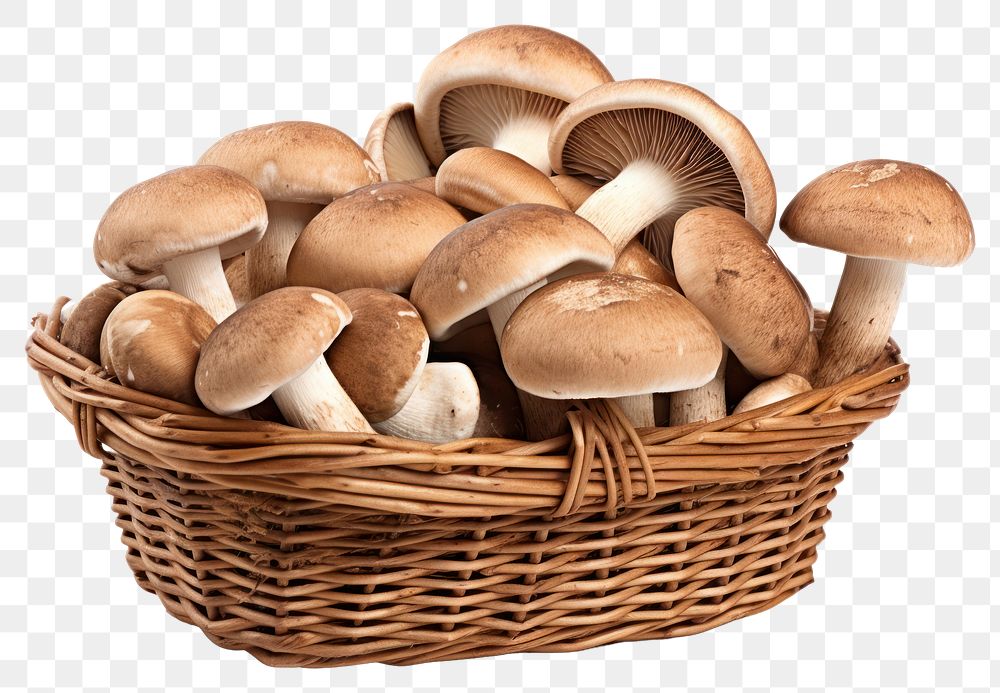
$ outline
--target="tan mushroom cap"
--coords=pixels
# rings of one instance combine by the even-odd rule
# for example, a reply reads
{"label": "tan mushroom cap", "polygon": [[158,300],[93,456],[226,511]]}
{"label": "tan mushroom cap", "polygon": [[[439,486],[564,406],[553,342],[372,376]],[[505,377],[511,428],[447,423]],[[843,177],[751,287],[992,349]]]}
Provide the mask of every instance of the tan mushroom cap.
{"label": "tan mushroom cap", "polygon": [[213,411],[227,415],[244,410],[263,401],[276,390],[309,369],[351,321],[351,311],[336,294],[310,287],[286,287],[268,293],[248,303],[220,324],[204,343],[196,374],[197,393],[206,406]]}
{"label": "tan mushroom cap", "polygon": [[674,273],[668,269],[637,239],[633,239],[617,257],[613,270],[614,272],[639,277],[665,285],[678,292],[683,293]]}
{"label": "tan mushroom cap", "polygon": [[795,241],[836,251],[857,257],[877,258],[933,266],[952,266],[963,262],[974,249],[974,231],[969,213],[960,195],[942,176],[920,165],[901,161],[875,159],[849,164],[823,174],[804,187],[792,200],[783,213],[780,223],[782,230]]}
{"label": "tan mushroom cap", "polygon": [[454,205],[482,214],[515,204],[541,204],[568,209],[568,204],[548,176],[516,156],[502,151],[486,147],[469,147],[451,154],[440,166],[435,179],[437,196]]}
{"label": "tan mushroom cap", "polygon": [[415,389],[428,356],[429,338],[419,314],[410,302],[398,295],[377,289],[361,288],[341,292],[339,296],[349,308],[353,316],[351,323],[331,346],[326,355],[329,366],[339,382],[367,419],[373,423],[384,421],[399,412]]}
{"label": "tan mushroom cap", "polygon": [[108,316],[101,338],[101,360],[107,371],[115,373],[121,383],[127,387],[176,401],[198,406],[199,400],[195,388],[195,372],[201,347],[216,325],[215,320],[199,305],[177,293],[160,290],[149,290],[135,293],[123,299]]}
{"label": "tan mushroom cap", "polygon": [[287,280],[289,285],[314,286],[337,292],[355,288],[379,288],[396,293],[407,293],[420,266],[439,241],[465,222],[464,217],[452,206],[433,195],[406,184],[389,182],[376,184],[356,190],[332,202],[308,224],[293,246],[287,265]]}
{"label": "tan mushroom cap", "polygon": [[554,275],[609,268],[614,260],[613,250],[602,234],[586,221],[566,210],[544,205],[525,204],[507,207],[478,218],[455,230],[437,245],[427,258],[413,284],[410,299],[420,311],[432,339],[446,339],[461,328],[464,319],[512,294]]}
{"label": "tan mushroom cap", "polygon": [[330,126],[306,121],[283,121],[249,128],[229,134],[212,145],[199,159],[199,163],[223,166],[238,173],[252,182],[260,191],[266,201],[323,204],[349,191],[379,180],[378,169],[366,152],[344,133]]}
{"label": "tan mushroom cap", "polygon": [[433,176],[433,169],[417,135],[413,103],[404,102],[391,105],[380,113],[371,124],[364,143],[364,148],[368,153],[375,165],[382,181],[409,181]]}
{"label": "tan mushroom cap", "polygon": [[700,386],[712,379],[722,358],[722,344],[708,320],[684,297],[665,286],[636,277],[602,272],[577,275],[549,284],[530,295],[512,315],[503,332],[501,347],[505,366],[516,387],[541,397],[556,399],[619,397],[656,392],[671,392]]}
{"label": "tan mushroom cap", "polygon": [[504,25],[472,33],[437,55],[426,67],[417,86],[414,104],[417,130],[424,148],[432,162],[439,165],[449,153],[468,146],[491,146],[485,135],[497,133],[509,115],[536,113],[541,117],[551,118],[566,104],[588,90],[614,78],[597,57],[582,44],[566,36],[545,28],[521,25]]}
{"label": "tan mushroom cap", "polygon": [[112,311],[123,299],[136,292],[136,287],[120,282],[110,282],[101,285],[81,298],[67,318],[63,321],[59,336],[59,342],[95,363],[100,363],[100,339],[104,324]]}
{"label": "tan mushroom cap", "polygon": [[812,314],[791,274],[751,224],[736,212],[716,207],[706,207],[690,211],[678,220],[674,233],[673,251],[677,278],[687,298],[706,315],[722,340],[755,377],[771,377],[785,373],[799,355],[811,331]]}
{"label": "tan mushroom cap", "polygon": [[175,169],[138,184],[124,191],[110,206],[99,223],[93,247],[95,259],[102,272],[113,279],[137,285],[160,274],[163,262],[217,246],[222,260],[239,254],[257,242],[263,234],[267,224],[266,209],[261,195],[249,181],[228,169],[216,166],[197,165]]}
{"label": "tan mushroom cap", "polygon": [[666,220],[671,222],[690,209],[705,206],[721,206],[744,214],[766,239],[771,234],[776,212],[776,194],[772,175],[758,146],[743,123],[705,94],[687,85],[656,79],[634,79],[603,84],[584,94],[565,109],[554,124],[549,140],[550,161],[556,173],[577,175],[597,184],[614,179],[630,162],[650,159],[672,172],[676,182],[678,201]]}

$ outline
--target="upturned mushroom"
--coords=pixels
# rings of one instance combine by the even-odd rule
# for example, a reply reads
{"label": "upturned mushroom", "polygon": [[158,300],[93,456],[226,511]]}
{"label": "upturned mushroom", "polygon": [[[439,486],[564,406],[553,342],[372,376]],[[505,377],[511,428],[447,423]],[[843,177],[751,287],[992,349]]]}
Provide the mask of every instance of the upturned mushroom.
{"label": "upturned mushroom", "polygon": [[450,155],[439,167],[435,180],[437,196],[455,205],[483,215],[500,208],[517,204],[534,203],[569,209],[567,203],[548,177],[517,157],[499,150],[483,147],[469,147]]}
{"label": "upturned mushroom", "polygon": [[218,322],[235,311],[235,304],[223,271],[222,260],[239,254],[259,241],[267,225],[266,209],[261,195],[249,181],[230,170],[216,166],[198,165],[175,169],[129,188],[112,203],[100,221],[93,246],[95,260],[103,273],[114,279],[131,284],[141,284],[160,274],[165,275],[171,289],[201,305]]}
{"label": "upturned mushroom", "polygon": [[793,373],[787,373],[763,382],[748,393],[738,404],[734,409],[733,414],[738,414],[772,404],[812,389],[810,384],[805,378]]}
{"label": "upturned mushroom", "polygon": [[546,143],[552,123],[565,105],[590,89],[614,78],[591,51],[575,40],[545,28],[507,24],[470,34],[436,56],[425,69],[417,86],[414,107],[415,124],[424,149],[433,165],[440,165],[449,154],[467,147],[490,147],[515,155],[547,175],[551,171]]}
{"label": "upturned mushroom", "polygon": [[816,388],[826,387],[871,364],[886,345],[897,310],[905,280],[907,263],[946,267],[960,264],[973,252],[975,241],[971,217],[961,197],[943,177],[918,164],[887,160],[869,160],[848,164],[821,175],[797,193],[782,215],[780,226],[792,240],[844,253],[848,256],[820,345],[820,357],[813,383]]}
{"label": "upturned mushroom", "polygon": [[62,313],[62,325],[59,336],[59,342],[95,363],[100,363],[100,340],[102,331],[109,315],[120,302],[136,291],[136,287],[120,282],[111,282],[100,285],[77,302],[68,302]]}
{"label": "upturned mushroom", "polygon": [[[446,339],[462,330],[470,317],[486,308],[498,342],[508,318],[524,298],[550,278],[610,267],[614,260],[612,249],[604,237],[586,221],[566,210],[548,206],[524,204],[500,209],[470,222],[452,232],[431,251],[413,283],[410,299],[420,311],[432,340]],[[561,427],[562,413],[532,398],[521,401],[530,438],[545,438]]]}
{"label": "upturned mushroom", "polygon": [[434,170],[423,149],[418,136],[414,116],[414,108],[412,103],[396,103],[383,110],[372,122],[364,143],[364,148],[370,156],[384,182],[392,181],[407,182],[422,180],[434,176]]}
{"label": "upturned mushroom", "polygon": [[465,364],[455,362],[427,364],[412,396],[397,414],[375,425],[377,431],[384,434],[436,443],[443,443],[470,437],[474,432],[480,409],[480,395],[478,385],[473,373]]}
{"label": "upturned mushroom", "polygon": [[407,293],[421,265],[434,247],[448,234],[465,223],[465,219],[455,208],[432,194],[403,183],[380,183],[356,190],[334,201],[312,220],[297,240],[288,258],[287,277],[289,285],[314,286],[337,292],[355,288],[376,288],[395,293]]}
{"label": "upturned mushroom", "polygon": [[[601,272],[576,275],[550,284],[530,295],[512,315],[504,330],[501,349],[506,370],[517,387],[543,398],[564,399],[621,398],[695,388],[711,380],[719,365],[723,348],[711,324],[687,299],[669,288],[637,277]],[[648,424],[632,421],[637,427]]]}
{"label": "upturned mushroom", "polygon": [[214,144],[200,158],[198,163],[220,165],[239,173],[257,186],[267,204],[268,224],[266,233],[260,243],[247,251],[246,270],[251,298],[285,285],[285,267],[290,249],[306,224],[334,199],[352,190],[379,181],[379,172],[366,152],[344,133],[327,125],[302,121],[286,121],[262,125],[231,133]]}
{"label": "upturned mushroom", "polygon": [[[576,211],[607,235],[617,253],[644,228],[656,222],[660,235],[668,235],[682,213],[701,206],[720,206],[742,213],[766,240],[774,223],[776,199],[773,179],[762,154],[744,124],[702,92],[681,84],[653,79],[637,79],[601,84],[571,103],[556,119],[549,140],[549,156],[556,173],[574,175],[601,186]],[[670,238],[646,239],[665,267],[674,267],[668,255]]]}
{"label": "upturned mushroom", "polygon": [[[704,207],[687,212],[676,223],[673,242],[673,254],[678,280],[687,298],[708,318],[726,347],[731,350],[754,377],[767,378],[785,373],[799,355],[811,332],[812,316],[793,277],[754,227],[741,214],[719,207]],[[675,425],[704,419],[713,420],[726,416],[724,376],[726,355],[724,351],[721,365],[710,386],[694,392],[676,392],[671,397],[671,424]]]}
{"label": "upturned mushroom", "polygon": [[313,430],[374,433],[362,414],[344,391],[328,367],[324,353],[352,318],[350,310],[335,294],[312,287],[285,287],[256,298],[220,324],[203,344],[195,379],[197,394],[207,408],[221,415],[232,415],[250,408],[271,396],[287,421],[293,426]]}
{"label": "upturned mushroom", "polygon": [[106,371],[115,375],[123,385],[157,396],[194,405],[200,405],[195,388],[195,371],[201,347],[216,325],[216,321],[200,306],[179,294],[161,289],[135,293],[123,299],[110,313],[102,331],[100,345],[100,360]]}

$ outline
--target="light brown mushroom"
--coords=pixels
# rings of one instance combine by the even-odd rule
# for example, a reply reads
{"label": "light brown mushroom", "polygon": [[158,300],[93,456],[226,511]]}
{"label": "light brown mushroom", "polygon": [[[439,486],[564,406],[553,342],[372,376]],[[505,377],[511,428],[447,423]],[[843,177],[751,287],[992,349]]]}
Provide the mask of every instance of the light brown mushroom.
{"label": "light brown mushroom", "polygon": [[744,397],[734,409],[733,414],[738,414],[772,404],[812,389],[810,383],[800,376],[792,373],[788,373],[768,380],[760,384]]}
{"label": "light brown mushroom", "polygon": [[482,214],[510,205],[527,203],[544,204],[569,210],[568,205],[548,177],[517,157],[499,150],[482,147],[469,147],[452,154],[439,167],[435,180],[437,196],[457,206]]}
{"label": "light brown mushroom", "polygon": [[128,296],[136,292],[136,287],[120,282],[110,282],[101,285],[76,302],[67,303],[62,312],[62,325],[59,335],[60,343],[95,363],[100,364],[100,338],[106,320],[115,307]]}
{"label": "light brown mushroom", "polygon": [[392,181],[409,182],[428,178],[434,175],[433,167],[423,149],[418,136],[414,116],[414,108],[412,103],[396,103],[383,110],[372,123],[365,139],[364,146],[378,170],[381,181]]}

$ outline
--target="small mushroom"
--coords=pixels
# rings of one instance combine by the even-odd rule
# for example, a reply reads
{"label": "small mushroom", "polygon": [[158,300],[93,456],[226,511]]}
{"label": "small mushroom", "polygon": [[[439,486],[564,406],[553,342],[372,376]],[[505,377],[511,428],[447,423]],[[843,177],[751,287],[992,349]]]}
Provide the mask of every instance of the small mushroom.
{"label": "small mushroom", "polygon": [[297,240],[288,258],[287,275],[289,285],[314,286],[337,292],[358,288],[377,288],[396,293],[408,292],[421,265],[434,247],[453,230],[465,223],[464,217],[452,206],[431,194],[402,183],[380,183],[356,190],[334,201],[312,220]]}
{"label": "small mushroom", "polygon": [[111,282],[100,285],[74,304],[70,302],[67,306],[72,306],[71,310],[64,309],[62,316],[62,325],[59,337],[60,343],[95,363],[100,363],[100,340],[102,331],[109,315],[120,302],[136,291],[136,287],[120,282]]}
{"label": "small mushroom", "polygon": [[195,388],[195,371],[202,345],[216,326],[216,321],[199,305],[177,293],[161,290],[149,290],[135,293],[123,299],[110,313],[102,331],[100,345],[100,360],[106,371],[115,374],[124,386],[169,399],[194,405],[200,404]]}
{"label": "small mushroom", "polygon": [[507,25],[487,29],[470,34],[436,56],[425,69],[417,86],[414,107],[415,124],[424,149],[433,164],[440,165],[449,154],[467,147],[490,147],[515,155],[547,175],[550,171],[547,143],[552,122],[566,104],[597,85],[610,81],[612,76],[596,56],[579,42],[549,29],[519,25]]}
{"label": "small mushroom", "polygon": [[267,224],[264,202],[256,188],[242,176],[217,166],[199,165],[175,169],[127,189],[110,206],[100,221],[93,246],[95,259],[102,272],[113,279],[132,284],[141,284],[162,273],[167,278],[170,288],[201,305],[218,322],[235,311],[235,304],[223,271],[222,260],[237,255],[255,244],[261,237]]}
{"label": "small mushroom", "polygon": [[633,239],[625,247],[618,256],[612,270],[616,273],[639,277],[665,285],[676,291],[683,293],[674,273],[668,269],[637,239]]}
{"label": "small mushroom", "polygon": [[897,311],[905,279],[907,263],[935,266],[953,266],[961,263],[973,252],[975,241],[971,217],[961,197],[943,177],[918,164],[887,160],[867,160],[844,165],[813,180],[794,197],[782,215],[780,226],[792,240],[844,253],[848,256],[820,345],[820,357],[813,383],[818,389],[830,385],[871,364],[884,349]]}
{"label": "small mushroom", "polygon": [[811,390],[811,385],[807,380],[793,373],[787,373],[763,382],[746,395],[734,409],[733,414],[740,414],[746,411],[763,407],[768,405]]}
{"label": "small mushroom", "polygon": [[[700,91],[681,84],[652,79],[609,82],[596,87],[569,105],[554,123],[549,141],[550,160],[557,173],[576,175],[601,186],[576,211],[602,231],[619,253],[641,230],[660,219],[659,232],[668,235],[674,223],[685,211],[704,206],[721,206],[744,214],[765,238],[769,236],[774,220],[776,199],[773,178],[752,136],[738,119]],[[657,256],[666,267],[674,267],[668,256],[670,238],[656,240]]]}
{"label": "small mushroom", "polygon": [[257,186],[267,204],[268,224],[266,233],[260,243],[247,250],[246,270],[251,298],[285,285],[285,267],[289,253],[297,237],[312,218],[334,199],[356,188],[379,181],[378,171],[367,153],[345,134],[327,125],[302,121],[284,121],[252,127],[229,134],[210,147],[199,159],[199,163],[220,165],[239,173]]}
{"label": "small mushroom", "polygon": [[424,367],[423,372],[411,397],[397,414],[375,425],[377,431],[384,434],[436,443],[443,443],[470,437],[474,432],[480,408],[480,395],[476,380],[472,372],[465,364],[454,362],[450,363],[429,363]]}
{"label": "small mushroom", "polygon": [[350,310],[335,294],[312,287],[287,287],[272,291],[251,301],[219,325],[204,343],[197,367],[195,383],[198,395],[206,407],[220,415],[232,415],[250,408],[271,396],[290,425],[312,430],[374,433],[362,414],[344,391],[328,367],[324,353],[352,318]]}
{"label": "small mushroom", "polygon": [[517,157],[499,150],[482,147],[469,147],[450,155],[440,166],[435,180],[437,196],[454,205],[482,214],[488,213],[503,207],[525,203],[544,204],[569,210],[567,203],[548,177]]}
{"label": "small mushroom", "polygon": [[423,149],[418,136],[414,116],[414,108],[412,103],[396,103],[383,110],[371,124],[364,143],[364,149],[368,152],[378,171],[382,181],[396,181],[407,182],[430,178],[434,175],[433,167]]}

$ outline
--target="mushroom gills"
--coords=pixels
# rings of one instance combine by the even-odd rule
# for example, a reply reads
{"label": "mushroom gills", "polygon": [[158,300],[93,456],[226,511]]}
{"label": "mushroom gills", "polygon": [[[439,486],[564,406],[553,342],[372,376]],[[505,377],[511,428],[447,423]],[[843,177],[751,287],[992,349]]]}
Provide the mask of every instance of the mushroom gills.
{"label": "mushroom gills", "polygon": [[420,144],[412,109],[395,113],[386,126],[382,147],[388,181],[409,181],[433,176],[426,154]]}

